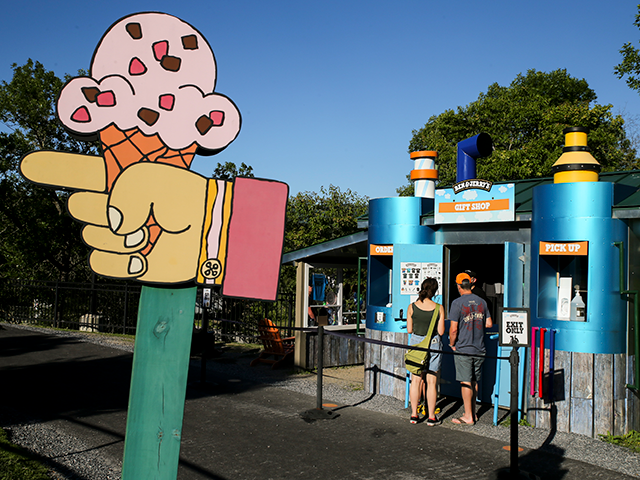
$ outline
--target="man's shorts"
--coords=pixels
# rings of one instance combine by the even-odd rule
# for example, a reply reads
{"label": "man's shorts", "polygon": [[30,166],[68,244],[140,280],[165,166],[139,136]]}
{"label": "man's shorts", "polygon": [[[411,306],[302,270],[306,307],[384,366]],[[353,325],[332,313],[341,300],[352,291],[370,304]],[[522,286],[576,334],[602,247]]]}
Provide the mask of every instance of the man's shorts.
{"label": "man's shorts", "polygon": [[[441,370],[442,356],[441,352],[442,350],[442,341],[440,335],[435,335],[432,339],[431,343],[429,347],[431,349],[438,350],[438,352],[430,351],[429,365],[427,371],[429,373],[436,374]],[[420,335],[412,334],[411,336],[410,345],[416,345],[420,343],[425,337]]]}
{"label": "man's shorts", "polygon": [[474,382],[478,383],[481,375],[481,368],[484,361],[484,357],[479,357],[458,355],[454,355],[454,359],[456,374],[456,380],[462,382],[466,382],[470,383]]}

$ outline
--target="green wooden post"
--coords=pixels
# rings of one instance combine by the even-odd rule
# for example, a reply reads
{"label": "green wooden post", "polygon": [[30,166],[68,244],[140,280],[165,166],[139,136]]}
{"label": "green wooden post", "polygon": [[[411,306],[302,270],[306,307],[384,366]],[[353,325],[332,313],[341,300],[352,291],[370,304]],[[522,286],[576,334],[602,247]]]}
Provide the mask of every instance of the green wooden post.
{"label": "green wooden post", "polygon": [[175,480],[177,475],[191,341],[196,293],[196,287],[182,288],[159,288],[143,286],[140,300],[134,352],[133,368],[126,431],[122,480]]}

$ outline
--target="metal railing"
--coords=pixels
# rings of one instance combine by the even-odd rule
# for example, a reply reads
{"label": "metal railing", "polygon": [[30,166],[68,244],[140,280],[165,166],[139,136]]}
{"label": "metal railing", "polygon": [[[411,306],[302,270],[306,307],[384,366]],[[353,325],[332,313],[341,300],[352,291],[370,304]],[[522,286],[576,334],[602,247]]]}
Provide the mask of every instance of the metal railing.
{"label": "metal railing", "polygon": [[[0,322],[40,325],[84,331],[127,334],[135,334],[141,285],[136,283],[106,281],[101,279],[85,283],[57,282],[27,282],[14,279],[0,278]],[[258,341],[257,319],[270,318],[290,337],[294,323],[295,295],[281,292],[275,302],[265,302],[225,298],[213,291],[208,309],[209,331],[215,333],[216,337],[225,341],[254,342]],[[203,313],[201,305],[202,289],[199,289],[194,307],[194,327],[200,327]]]}
{"label": "metal railing", "polygon": [[87,331],[128,334],[135,334],[138,305],[141,287],[139,284],[106,282],[96,281],[88,283],[56,282],[29,282],[2,278],[0,282],[0,320],[11,323],[31,324]]}
{"label": "metal railing", "polygon": [[[212,331],[223,340],[227,342],[247,342],[254,343],[259,342],[259,337],[257,325],[257,321],[262,318],[270,318],[282,331],[283,335],[288,336],[293,335],[295,304],[295,295],[291,293],[279,292],[275,302],[270,302],[234,299],[224,297],[216,292],[212,292],[209,306],[207,310],[209,331]],[[201,299],[202,289],[199,289],[196,302],[195,319],[196,328],[201,328],[203,316],[203,309]]]}

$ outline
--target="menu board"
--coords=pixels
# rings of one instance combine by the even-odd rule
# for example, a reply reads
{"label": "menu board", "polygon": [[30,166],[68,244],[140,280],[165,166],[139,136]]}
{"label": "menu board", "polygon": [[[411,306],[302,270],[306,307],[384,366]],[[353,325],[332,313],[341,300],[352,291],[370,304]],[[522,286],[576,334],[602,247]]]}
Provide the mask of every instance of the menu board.
{"label": "menu board", "polygon": [[401,262],[401,278],[400,293],[403,295],[417,295],[420,290],[420,286],[423,280],[427,278],[435,278],[438,282],[439,288],[435,295],[441,295],[442,277],[442,263],[432,262]]}

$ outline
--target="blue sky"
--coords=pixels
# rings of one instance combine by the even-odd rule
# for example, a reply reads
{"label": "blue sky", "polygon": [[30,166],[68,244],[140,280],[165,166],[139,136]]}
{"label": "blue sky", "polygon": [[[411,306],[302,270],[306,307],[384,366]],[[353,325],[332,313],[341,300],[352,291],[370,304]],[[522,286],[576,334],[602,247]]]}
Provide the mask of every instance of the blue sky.
{"label": "blue sky", "polygon": [[563,0],[524,2],[510,0],[460,1],[405,0],[383,1],[324,0],[315,2],[282,0],[138,1],[83,2],[72,0],[58,2],[25,0],[4,5],[1,31],[0,80],[11,81],[11,63],[24,64],[30,57],[61,76],[89,66],[93,51],[106,29],[122,16],[141,11],[158,11],[175,15],[196,27],[207,38],[216,55],[218,71],[216,91],[229,96],[239,108],[244,122],[239,137],[218,156],[197,158],[192,168],[209,176],[218,162],[246,163],[254,168],[255,176],[288,182],[291,194],[335,185],[372,198],[394,196],[413,166],[407,151],[413,130],[421,128],[430,116],[471,103],[494,82],[506,86],[519,74],[531,69],[548,72],[563,67],[574,77],[586,79],[598,96],[598,104],[613,104],[613,111],[633,118],[640,115],[640,96],[612,73],[621,58],[619,50],[626,41],[639,46],[640,32],[633,24],[639,1]]}

